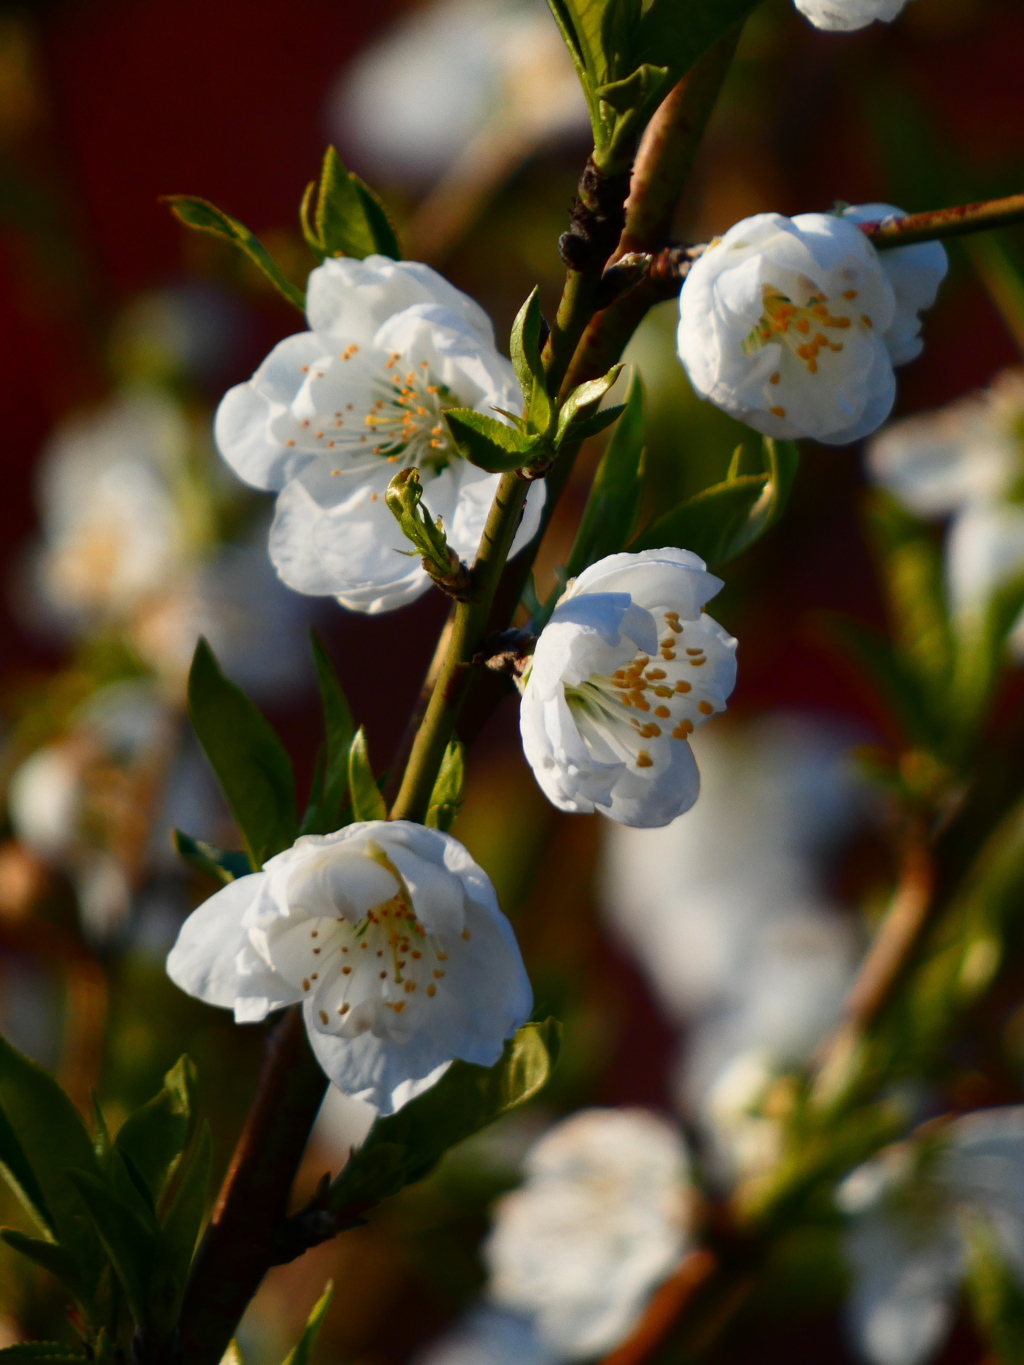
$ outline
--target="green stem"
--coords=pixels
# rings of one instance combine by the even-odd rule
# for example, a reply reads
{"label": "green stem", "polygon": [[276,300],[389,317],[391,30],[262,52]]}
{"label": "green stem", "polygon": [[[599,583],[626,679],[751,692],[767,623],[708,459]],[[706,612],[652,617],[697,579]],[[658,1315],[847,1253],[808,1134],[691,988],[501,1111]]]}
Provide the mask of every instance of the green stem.
{"label": "green stem", "polygon": [[448,648],[421,726],[416,736],[398,795],[390,813],[390,819],[424,820],[435,781],[447,746],[454,733],[455,725],[472,676],[472,661],[486,634],[494,596],[518,526],[530,483],[514,472],[501,476],[472,571],[473,600],[458,604]]}

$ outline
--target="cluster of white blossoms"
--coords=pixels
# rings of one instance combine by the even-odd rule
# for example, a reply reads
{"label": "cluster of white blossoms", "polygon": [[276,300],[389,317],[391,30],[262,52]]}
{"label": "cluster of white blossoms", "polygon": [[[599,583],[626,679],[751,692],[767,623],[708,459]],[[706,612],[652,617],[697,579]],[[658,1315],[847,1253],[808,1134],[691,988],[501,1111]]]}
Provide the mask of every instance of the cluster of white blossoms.
{"label": "cluster of white blossoms", "polygon": [[665,825],[694,804],[699,791],[699,772],[687,739],[708,717],[723,710],[736,680],[736,641],[702,609],[723,584],[688,550],[667,549],[612,555],[591,566],[570,583],[538,641],[523,691],[520,721],[525,754],[544,793],[561,810],[580,813],[599,811],[617,822],[644,827]]}
{"label": "cluster of white blossoms", "polygon": [[[491,322],[479,305],[425,265],[372,255],[363,260],[333,257],[310,273],[306,295],[310,329],[279,342],[251,379],[229,391],[218,408],[214,432],[221,454],[238,476],[252,486],[279,494],[268,548],[282,582],[302,594],[333,596],[347,609],[374,614],[394,610],[426,593],[432,582],[387,507],[384,494],[395,473],[412,466],[419,471],[426,509],[442,522],[450,546],[463,560],[473,560],[499,479],[466,462],[454,447],[443,419],[445,409],[464,406],[493,417],[496,409],[519,413],[523,401],[510,361],[496,351]],[[532,485],[512,553],[524,547],[537,531],[546,490],[540,479]]]}
{"label": "cluster of white blossoms", "polygon": [[856,1341],[869,1365],[922,1365],[936,1355],[952,1325],[960,1290],[967,1271],[970,1235],[978,1234],[990,1241],[1005,1267],[1024,1290],[1024,1107],[978,1110],[951,1122],[943,1129],[890,1148],[851,1174],[838,1191],[838,1203],[851,1220],[846,1249],[854,1281],[848,1311]]}
{"label": "cluster of white blossoms", "polygon": [[[885,429],[871,443],[867,451],[869,476],[916,516],[949,519],[946,540],[946,578],[953,618],[961,628],[970,628],[985,611],[996,590],[1024,569],[1024,370],[1010,370],[998,375],[988,390],[963,397],[944,409],[898,421]],[[1024,650],[1024,625],[1018,623],[1010,639],[1018,658]]]}
{"label": "cluster of white blossoms", "polygon": [[823,30],[837,32],[847,32],[861,29],[876,21],[892,22],[901,12],[908,0],[795,0],[796,7],[816,27]]}
{"label": "cluster of white blossoms", "polygon": [[167,971],[179,987],[209,1004],[233,1009],[238,1022],[257,1022],[282,1006],[301,1003],[312,1048],[325,1073],[343,1092],[389,1114],[435,1083],[456,1057],[486,1067],[498,1062],[504,1043],[529,1017],[533,997],[511,926],[500,911],[492,884],[461,844],[447,834],[406,821],[356,823],[328,836],[306,836],[268,861],[262,871],[231,882],[191,914],[167,960]]}
{"label": "cluster of white blossoms", "polygon": [[500,1306],[531,1318],[538,1338],[558,1359],[586,1359],[613,1349],[633,1330],[654,1288],[669,1275],[691,1243],[691,1198],[686,1150],[677,1128],[646,1110],[583,1110],[557,1125],[536,1144],[525,1158],[525,1184],[497,1202],[492,1231],[482,1250],[490,1272],[489,1296]]}
{"label": "cluster of white blossoms", "polygon": [[762,1171],[777,1160],[781,1125],[765,1107],[781,1074],[806,1062],[837,1021],[858,953],[851,927],[825,890],[825,867],[859,825],[861,795],[845,759],[848,733],[801,716],[778,716],[703,730],[694,742],[702,776],[702,798],[693,811],[664,829],[640,831],[610,825],[606,831],[597,892],[609,927],[641,968],[669,1022],[686,1032],[675,1074],[679,1108],[703,1131],[714,1177],[726,1184]]}
{"label": "cluster of white blossoms", "polygon": [[896,391],[894,368],[920,354],[920,311],[933,303],[949,263],[944,248],[936,241],[878,252],[856,224],[899,216],[899,210],[888,204],[867,204],[836,214],[809,213],[791,219],[770,212],[743,220],[710,245],[689,272],[680,295],[679,354],[697,393],[767,436],[779,439],[807,437],[836,446],[859,440],[879,427],[891,411]]}

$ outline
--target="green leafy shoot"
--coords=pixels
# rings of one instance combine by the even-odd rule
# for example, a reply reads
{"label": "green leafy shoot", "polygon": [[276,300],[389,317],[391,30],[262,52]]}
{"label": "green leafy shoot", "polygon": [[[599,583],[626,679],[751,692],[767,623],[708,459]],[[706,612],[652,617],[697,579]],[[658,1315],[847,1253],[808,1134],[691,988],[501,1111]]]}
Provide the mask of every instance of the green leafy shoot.
{"label": "green leafy shoot", "polygon": [[348,759],[348,781],[353,817],[357,822],[387,819],[387,810],[371,768],[365,730],[361,727],[351,742]]}
{"label": "green leafy shoot", "polygon": [[325,834],[340,829],[345,822],[343,813],[348,799],[349,767],[349,753],[355,728],[351,711],[334,666],[319,635],[314,629],[311,633],[311,643],[323,714],[325,736],[322,762],[302,824],[301,833]]}
{"label": "green leafy shoot", "polygon": [[397,1114],[376,1121],[362,1147],[354,1153],[331,1189],[329,1205],[334,1212],[353,1216],[428,1174],[449,1148],[536,1096],[548,1081],[557,1060],[561,1026],[551,1018],[542,1024],[528,1023],[506,1044],[502,1058],[490,1069],[455,1060],[438,1084],[403,1107]]}
{"label": "green leafy shoot", "polygon": [[202,198],[182,195],[172,195],[162,197],[162,202],[167,203],[176,218],[190,228],[228,241],[244,254],[287,301],[304,313],[305,307],[305,294],[290,282],[254,234],[245,226]]}
{"label": "green leafy shoot", "polygon": [[189,711],[198,737],[216,775],[237,824],[254,870],[258,870],[268,858],[293,844],[299,830],[292,764],[272,727],[241,689],[224,677],[206,640],[199,640],[189,675],[188,692]]}
{"label": "green leafy shoot", "polygon": [[370,255],[379,254],[401,259],[397,236],[381,201],[359,177],[345,168],[333,146],[329,146],[324,155],[319,182],[309,182],[300,209],[300,219],[305,240],[318,261],[331,257],[346,256],[361,260]]}
{"label": "green leafy shoot", "polygon": [[189,865],[223,886],[241,876],[249,874],[252,870],[249,858],[243,851],[224,850],[204,841],[197,840],[177,829],[172,832],[173,846],[181,858]]}
{"label": "green leafy shoot", "polygon": [[282,1365],[309,1365],[310,1357],[322,1324],[334,1296],[334,1285],[332,1281],[328,1281],[321,1296],[313,1308],[310,1314],[298,1343],[286,1357]]}
{"label": "green leafy shoot", "polygon": [[448,745],[431,795],[425,822],[427,826],[448,832],[460,808],[465,774],[464,746],[454,738]]}

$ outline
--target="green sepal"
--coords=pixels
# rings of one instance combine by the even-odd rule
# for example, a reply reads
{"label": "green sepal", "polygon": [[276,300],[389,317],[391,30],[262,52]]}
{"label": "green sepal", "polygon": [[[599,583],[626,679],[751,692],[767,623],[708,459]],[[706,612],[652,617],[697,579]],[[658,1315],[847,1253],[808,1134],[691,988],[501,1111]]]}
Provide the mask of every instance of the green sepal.
{"label": "green sepal", "polygon": [[207,842],[195,839],[176,828],[172,833],[172,843],[179,856],[189,865],[223,885],[252,872],[252,866],[247,853],[235,850],[224,850]]}
{"label": "green sepal", "polygon": [[290,760],[273,728],[240,688],[223,676],[207,641],[199,639],[188,680],[188,706],[195,730],[220,784],[240,832],[254,870],[259,870],[268,858],[292,845],[298,832],[294,777]]}
{"label": "green sepal", "polygon": [[567,398],[560,409],[556,439],[559,445],[569,436],[575,436],[573,425],[581,416],[585,419],[592,415],[585,410],[597,405],[617,380],[623,369],[623,364],[615,364],[605,375],[577,386]]}
{"label": "green sepal", "polygon": [[438,775],[432,791],[424,824],[448,833],[460,808],[465,774],[464,747],[457,739],[452,739],[447,746]]}
{"label": "green sepal", "polygon": [[305,240],[319,260],[329,257],[346,256],[361,260],[372,254],[382,254],[396,260],[402,259],[396,235],[381,201],[358,176],[346,169],[333,146],[328,146],[324,156],[319,182],[308,185],[299,212]]}
{"label": "green sepal", "polygon": [[443,416],[453,440],[460,453],[471,463],[491,473],[507,472],[522,467],[539,446],[537,438],[488,416],[467,408],[454,408],[444,412]]}
{"label": "green sepal", "polygon": [[365,729],[361,726],[350,744],[348,760],[348,781],[353,817],[357,821],[385,820],[388,816],[385,803],[375,780],[370,763]]}
{"label": "green sepal", "polygon": [[492,1067],[486,1068],[455,1060],[438,1083],[391,1116],[377,1119],[362,1147],[351,1158],[330,1190],[329,1207],[339,1213],[365,1209],[427,1175],[449,1148],[536,1096],[548,1081],[557,1059],[561,1031],[558,1022],[550,1018],[547,1022],[526,1024],[506,1044],[502,1058]]}
{"label": "green sepal", "polygon": [[310,638],[323,715],[325,738],[320,770],[302,823],[301,834],[326,834],[341,828],[346,822],[342,814],[348,800],[349,752],[355,728],[351,710],[333,664],[318,633],[311,629]]}
{"label": "green sepal", "polygon": [[65,1287],[74,1298],[81,1300],[83,1292],[80,1270],[74,1257],[64,1248],[56,1243],[31,1237],[17,1230],[9,1228],[0,1228],[0,1240],[46,1271]]}
{"label": "green sepal", "polygon": [[314,1306],[308,1318],[304,1329],[298,1342],[285,1358],[283,1365],[309,1365],[310,1356],[321,1327],[334,1295],[334,1281],[328,1281],[325,1285],[323,1293]]}
{"label": "green sepal", "polygon": [[79,1113],[54,1078],[0,1037],[0,1109],[5,1121],[0,1127],[0,1163],[20,1198],[42,1228],[74,1262],[78,1269],[78,1297],[81,1303],[90,1297],[106,1263],[86,1209],[68,1173],[74,1166],[98,1175],[99,1168],[93,1144]]}
{"label": "green sepal", "polygon": [[128,1160],[142,1178],[154,1204],[159,1201],[192,1135],[196,1119],[196,1068],[187,1056],[182,1056],[164,1078],[164,1086],[158,1094],[131,1114],[123,1123],[114,1141],[114,1149]]}
{"label": "green sepal", "polygon": [[161,197],[178,220],[194,230],[218,237],[229,242],[240,250],[261,272],[285,299],[301,311],[305,311],[305,294],[289,281],[254,234],[240,222],[234,219],[208,201],[194,196],[172,195]]}
{"label": "green sepal", "polygon": [[566,568],[566,577],[573,578],[597,560],[622,550],[634,532],[642,489],[642,470],[644,451],[644,390],[639,372],[634,368],[630,374],[625,403],[619,410],[623,414],[597,469]]}

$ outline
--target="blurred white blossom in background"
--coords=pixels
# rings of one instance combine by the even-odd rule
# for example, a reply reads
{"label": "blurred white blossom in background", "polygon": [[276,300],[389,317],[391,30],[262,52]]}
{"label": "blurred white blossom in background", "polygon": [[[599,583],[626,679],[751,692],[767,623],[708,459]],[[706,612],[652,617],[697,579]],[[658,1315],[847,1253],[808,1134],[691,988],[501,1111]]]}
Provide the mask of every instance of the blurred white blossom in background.
{"label": "blurred white blossom in background", "polygon": [[[894,496],[910,512],[924,518],[949,518],[945,541],[947,589],[954,621],[961,631],[975,630],[997,591],[1024,572],[1024,370],[1014,369],[998,374],[988,389],[959,399],[944,409],[899,420],[880,432],[867,449],[868,476]],[[1017,658],[1024,657],[1024,619],[1020,619],[1010,635],[1010,646]]]}
{"label": "blurred white blossom in background", "polygon": [[857,786],[844,755],[850,736],[833,726],[797,716],[780,716],[703,731],[693,741],[702,775],[702,797],[693,809],[665,828],[645,831],[608,826],[598,895],[612,929],[644,971],[668,1017],[686,1030],[678,1081],[681,1105],[704,1129],[725,1179],[749,1172],[773,1156],[776,1125],[759,1112],[781,1070],[807,1060],[837,1019],[856,959],[856,935],[823,885],[822,872],[829,853],[849,834],[862,808]]}
{"label": "blurred white blossom in background", "polygon": [[921,1365],[935,1355],[952,1325],[960,1289],[968,1269],[973,1237],[995,1255],[1024,1291],[1024,1107],[1009,1107],[976,1111],[889,1148],[852,1173],[839,1188],[836,1201],[851,1220],[846,1245],[853,1279],[848,1316],[857,1346],[869,1365]]}
{"label": "blurred white blossom in background", "polygon": [[566,135],[585,135],[589,129],[587,110],[573,67],[546,5],[540,0],[440,0],[401,18],[376,42],[362,50],[342,74],[330,102],[330,130],[354,159],[377,173],[421,186],[437,178],[486,130],[502,127],[522,143],[522,155],[531,148]]}
{"label": "blurred white blossom in background", "polygon": [[576,1360],[602,1354],[630,1335],[653,1289],[669,1275],[690,1245],[691,1202],[686,1151],[679,1131],[663,1118],[641,1109],[583,1109],[555,1126],[526,1154],[523,1186],[497,1201],[493,1229],[482,1249],[490,1272],[489,1295],[497,1305],[530,1317],[541,1342],[560,1357]]}
{"label": "blurred white blossom in background", "polygon": [[560,1358],[543,1343],[528,1318],[485,1304],[475,1305],[451,1328],[432,1342],[413,1358],[413,1365],[557,1365]]}

